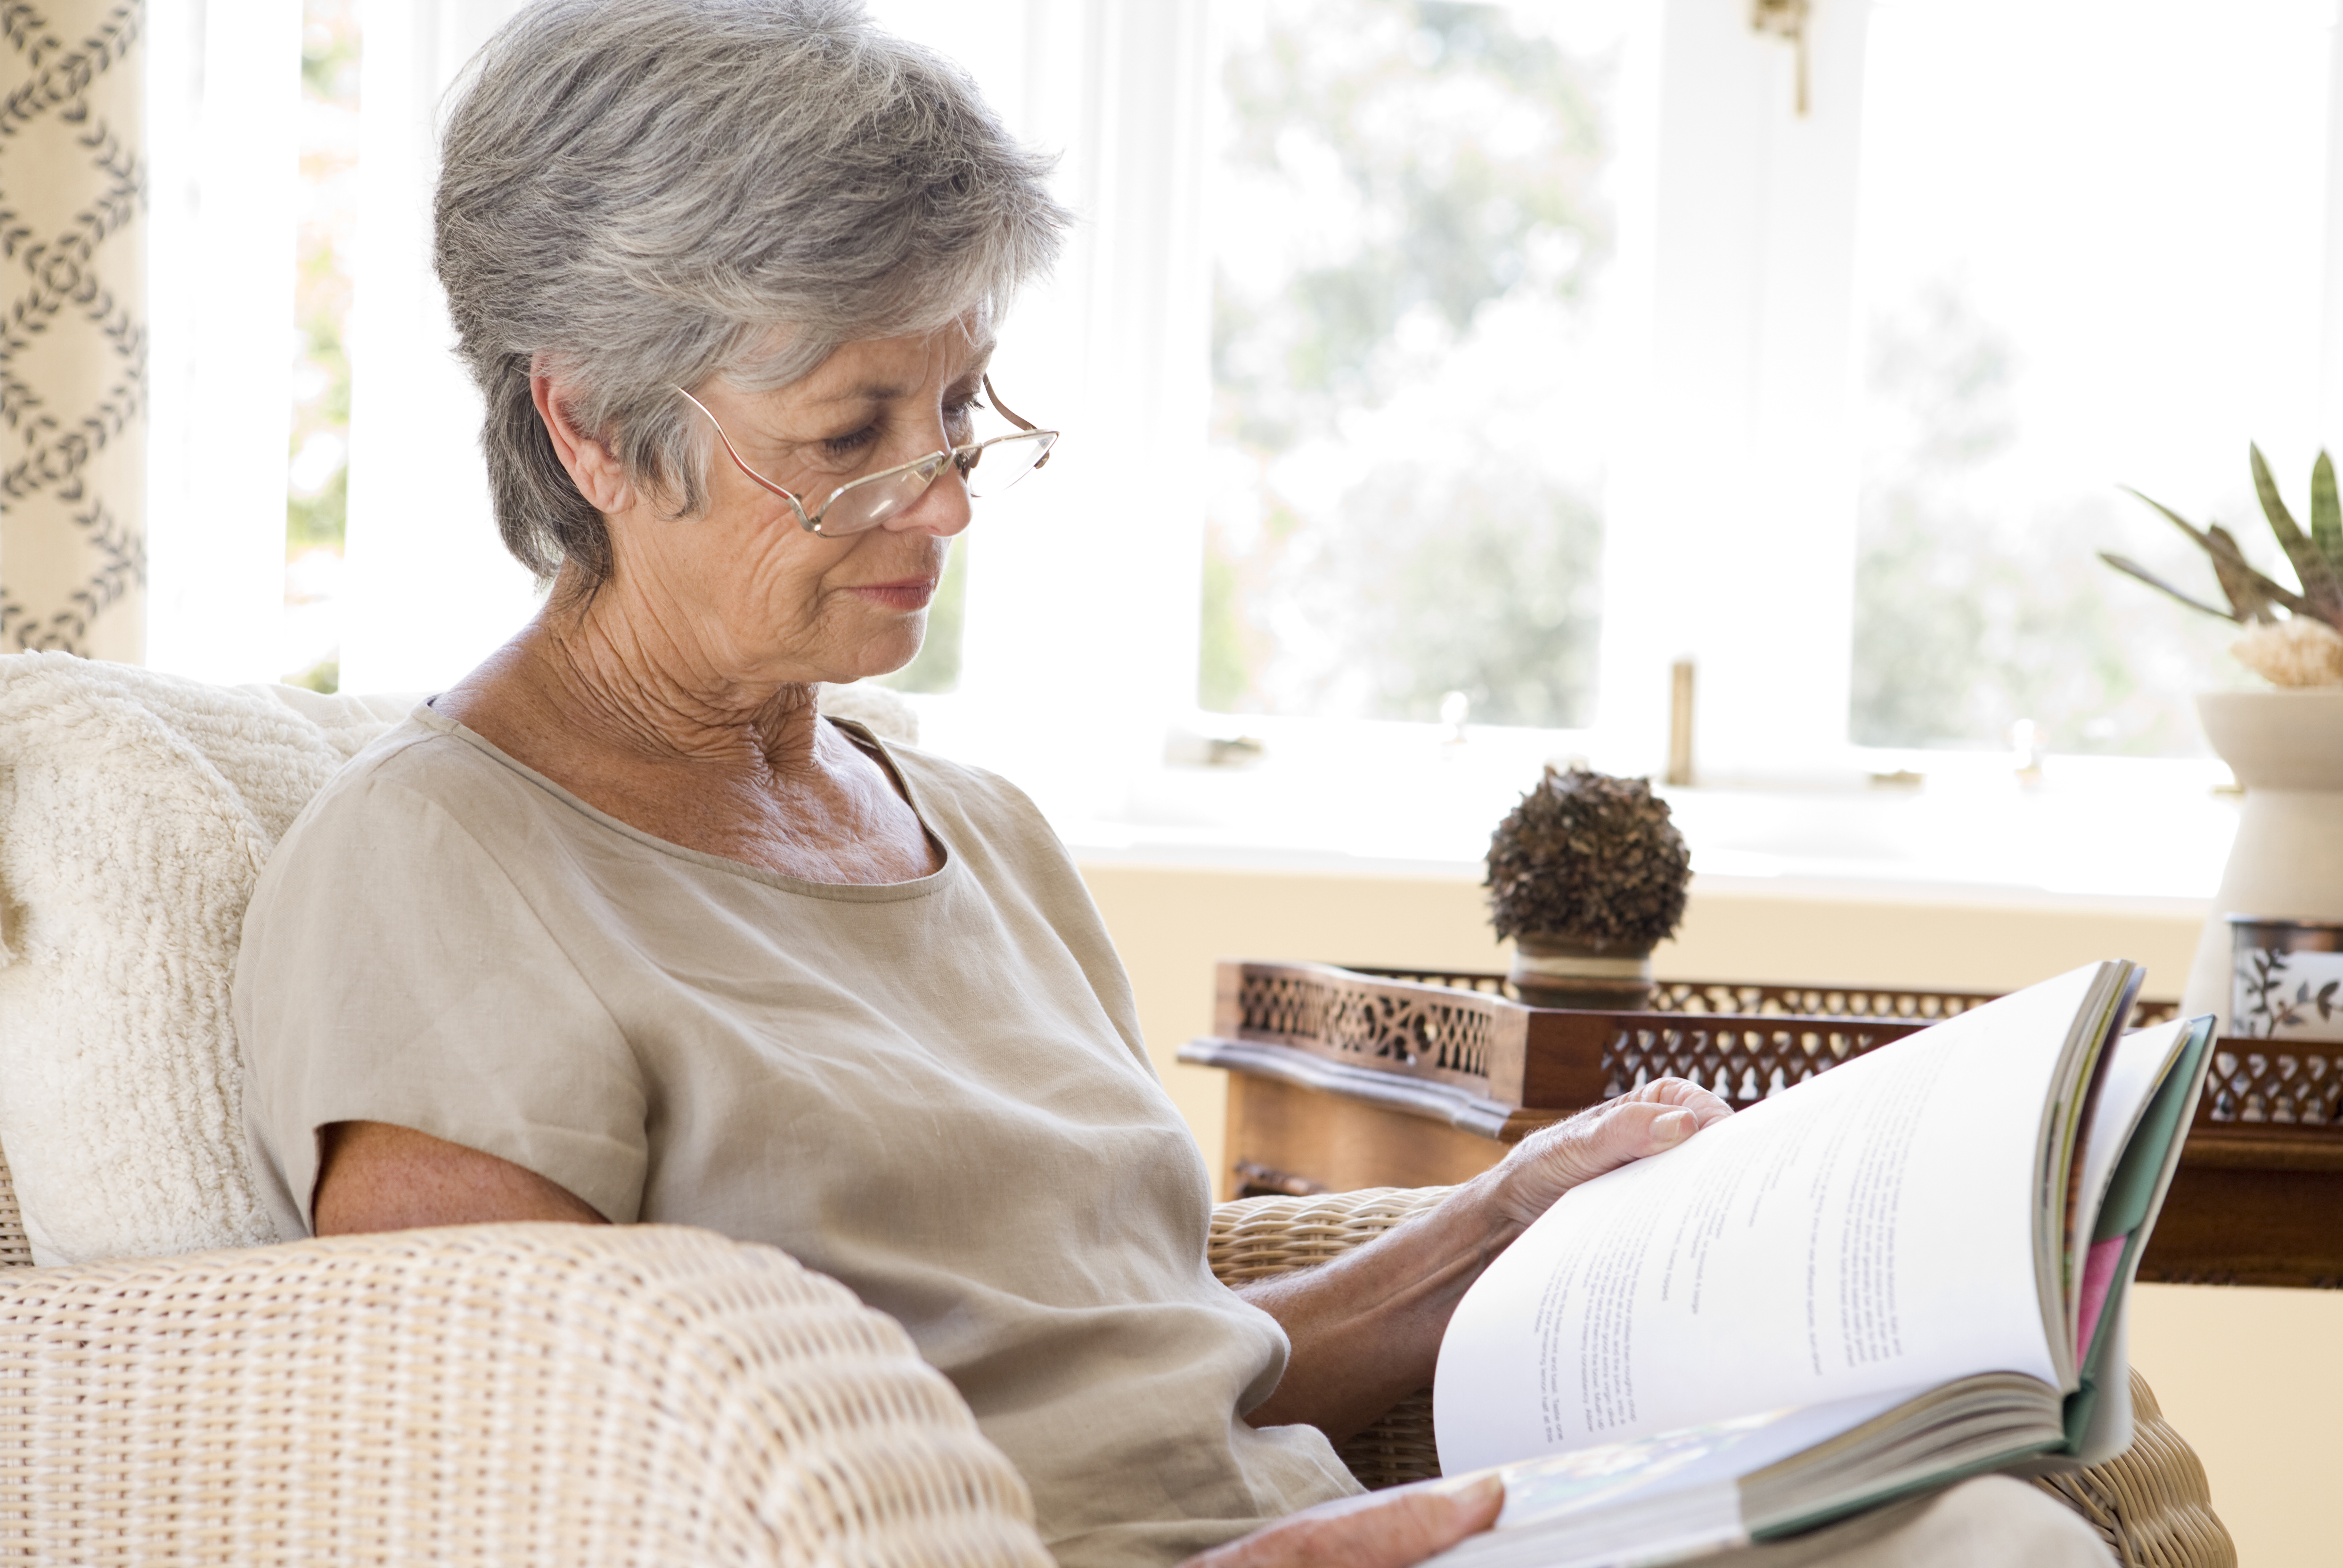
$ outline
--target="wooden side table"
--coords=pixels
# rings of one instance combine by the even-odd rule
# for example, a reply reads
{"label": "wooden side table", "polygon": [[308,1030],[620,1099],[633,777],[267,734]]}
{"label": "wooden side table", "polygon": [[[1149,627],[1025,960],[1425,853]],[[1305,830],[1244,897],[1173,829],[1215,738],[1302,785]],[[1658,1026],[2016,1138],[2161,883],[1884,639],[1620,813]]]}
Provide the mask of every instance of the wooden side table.
{"label": "wooden side table", "polygon": [[[1219,966],[1214,1031],[1181,1048],[1181,1060],[1229,1071],[1226,1187],[1233,1196],[1458,1182],[1488,1169],[1524,1133],[1659,1075],[1691,1077],[1738,1104],[1750,1102],[1989,999],[1981,993],[1682,983],[1661,988],[1650,1012],[1606,1013],[1528,1008],[1504,994],[1503,977],[1228,961]],[[2139,1277],[2149,1281],[2334,1287],[2343,1284],[2343,1044],[2224,1039]],[[2172,1004],[2145,1003],[2137,1022],[2172,1016]]]}

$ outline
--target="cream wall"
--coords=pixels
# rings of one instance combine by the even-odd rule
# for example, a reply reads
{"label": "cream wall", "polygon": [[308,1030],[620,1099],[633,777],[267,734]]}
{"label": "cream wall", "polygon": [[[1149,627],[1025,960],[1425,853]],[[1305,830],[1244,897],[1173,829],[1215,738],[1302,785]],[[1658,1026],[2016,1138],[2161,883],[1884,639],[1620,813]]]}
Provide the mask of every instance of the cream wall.
{"label": "cream wall", "polygon": [[[2178,995],[2203,911],[2188,902],[1885,891],[1868,885],[1705,880],[1696,883],[1683,931],[1654,956],[1661,978],[2005,989],[2097,959],[2127,956],[2148,966],[2147,995]],[[1482,891],[1468,877],[1171,867],[1088,858],[1082,869],[1131,972],[1151,1053],[1216,1172],[1222,1167],[1222,1076],[1173,1060],[1178,1044],[1210,1029],[1214,961],[1234,956],[1375,964],[1503,968],[1504,955],[1486,927]],[[2247,1568],[2343,1562],[2343,1533],[2329,1523],[2326,1489],[2343,1464],[2343,1292],[2145,1286],[2137,1293],[2131,1351],[2173,1421],[2205,1461],[2218,1507]]]}

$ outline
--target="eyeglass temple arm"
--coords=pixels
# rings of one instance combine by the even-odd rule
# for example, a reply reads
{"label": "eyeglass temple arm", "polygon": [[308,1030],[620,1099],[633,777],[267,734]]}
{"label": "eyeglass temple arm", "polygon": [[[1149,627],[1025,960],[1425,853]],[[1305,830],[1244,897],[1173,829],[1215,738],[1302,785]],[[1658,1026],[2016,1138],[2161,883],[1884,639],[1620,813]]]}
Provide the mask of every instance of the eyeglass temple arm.
{"label": "eyeglass temple arm", "polygon": [[745,475],[760,487],[797,506],[802,518],[803,507],[800,498],[787,489],[767,479],[741,458],[730,442],[719,421],[695,396],[679,385],[673,388],[707,418],[732,461]]}
{"label": "eyeglass temple arm", "polygon": [[[981,385],[993,408],[1023,431],[1033,431],[1038,427],[1007,407],[999,397],[990,381],[988,374],[981,378]],[[1033,467],[1036,471],[1046,466],[1051,454],[1046,450]]]}
{"label": "eyeglass temple arm", "polygon": [[1036,428],[1034,425],[1007,407],[999,397],[990,381],[988,374],[981,378],[981,385],[991,405],[995,409],[1022,430],[1031,431]]}

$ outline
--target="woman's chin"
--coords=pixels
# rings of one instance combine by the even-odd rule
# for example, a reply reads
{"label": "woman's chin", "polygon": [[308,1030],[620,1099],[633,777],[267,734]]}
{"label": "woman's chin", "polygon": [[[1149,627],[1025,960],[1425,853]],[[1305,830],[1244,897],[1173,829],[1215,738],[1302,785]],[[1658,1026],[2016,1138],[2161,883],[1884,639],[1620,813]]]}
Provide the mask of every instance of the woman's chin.
{"label": "woman's chin", "polygon": [[911,618],[909,625],[892,628],[892,634],[875,638],[867,642],[851,659],[840,661],[854,673],[842,676],[836,683],[890,675],[906,667],[915,659],[923,645],[925,618],[923,613]]}

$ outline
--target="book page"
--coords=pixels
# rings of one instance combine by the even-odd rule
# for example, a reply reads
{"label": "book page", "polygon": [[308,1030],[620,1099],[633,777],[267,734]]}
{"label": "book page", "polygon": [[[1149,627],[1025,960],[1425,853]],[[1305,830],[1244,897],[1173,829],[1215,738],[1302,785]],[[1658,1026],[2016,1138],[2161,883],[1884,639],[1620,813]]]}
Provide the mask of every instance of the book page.
{"label": "book page", "polygon": [[1461,1302],[1442,1347],[1435,1388],[1435,1424],[1444,1469],[1453,1473],[1773,1409],[1854,1398],[1992,1371],[2017,1372],[2065,1387],[2046,1329],[2037,1245],[2045,1116],[2070,1034],[2109,966],[2091,966],[1994,1002],[1836,1068],[1702,1131],[1680,1147],[1574,1189],[1519,1238]]}
{"label": "book page", "polygon": [[[2124,1330],[2127,1298],[2145,1245],[2175,1175],[2213,1060],[2215,1019],[2201,1015],[2180,1025],[2177,1053],[2129,1132],[2105,1183],[2091,1250],[2097,1260],[2115,1251],[2116,1261],[2097,1282],[2097,1302],[2086,1301],[2081,1342],[2082,1385],[2067,1401],[2066,1422],[2075,1459],[2079,1464],[2097,1463],[2121,1451],[2131,1440],[2131,1418]],[[2087,1293],[2094,1284],[2088,1267],[2084,1277]]]}
{"label": "book page", "polygon": [[2117,1164],[2151,1100],[2177,1062],[2192,1020],[2177,1020],[2123,1035],[2111,1044],[2082,1151],[2084,1213],[2081,1230],[2086,1240],[2095,1240],[2097,1217]]}

